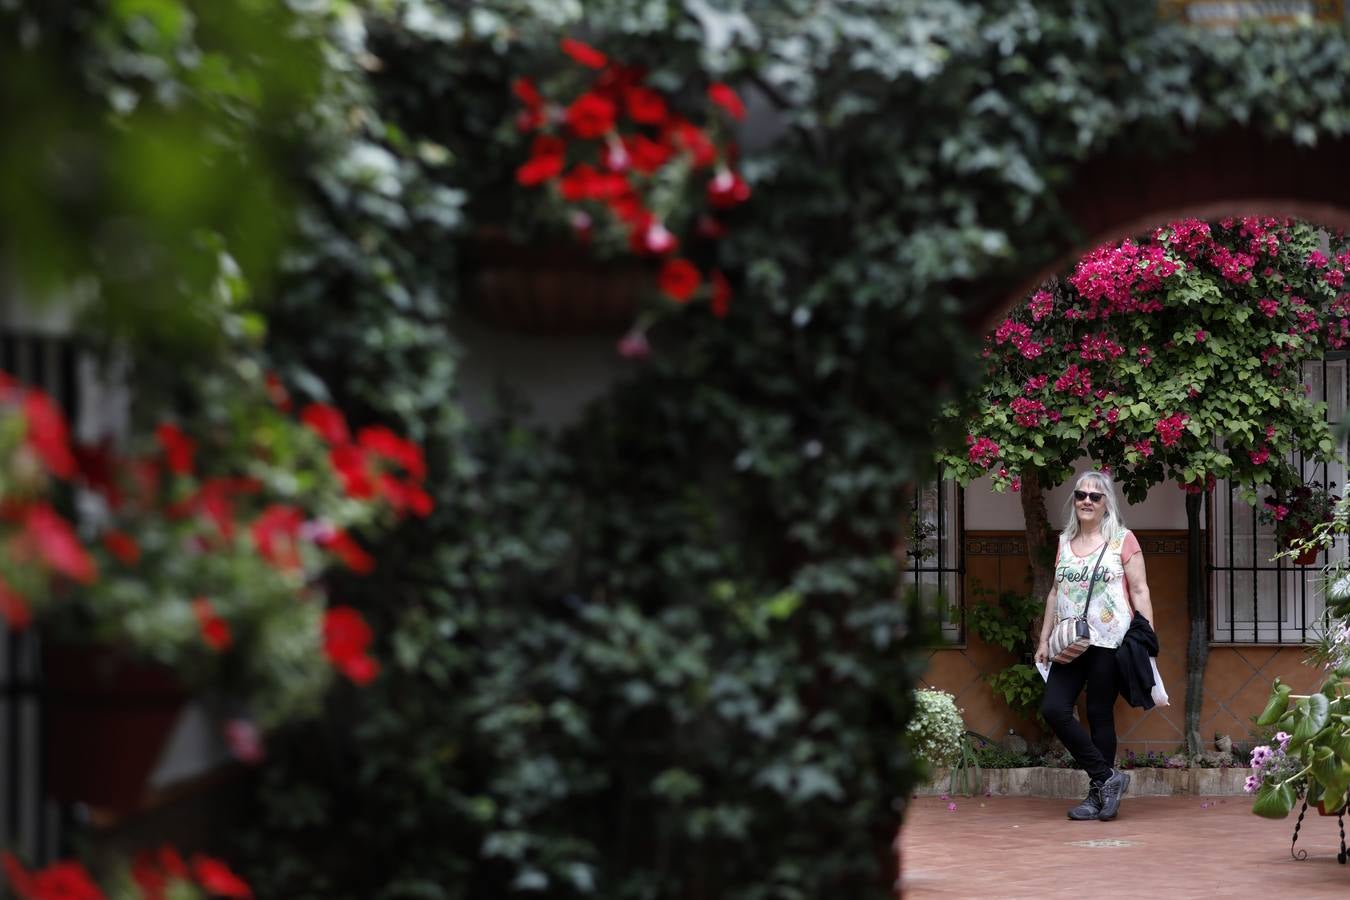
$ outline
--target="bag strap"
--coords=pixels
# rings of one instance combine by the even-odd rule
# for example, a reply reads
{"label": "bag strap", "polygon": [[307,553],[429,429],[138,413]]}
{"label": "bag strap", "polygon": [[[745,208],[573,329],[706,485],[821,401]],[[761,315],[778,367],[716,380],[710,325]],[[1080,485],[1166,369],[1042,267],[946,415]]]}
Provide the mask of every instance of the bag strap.
{"label": "bag strap", "polygon": [[1103,545],[1098,557],[1092,567],[1090,574],[1090,580],[1089,589],[1083,612],[1079,619],[1086,620],[1090,604],[1097,580],[1097,570],[1104,555],[1110,541],[1104,540]]}

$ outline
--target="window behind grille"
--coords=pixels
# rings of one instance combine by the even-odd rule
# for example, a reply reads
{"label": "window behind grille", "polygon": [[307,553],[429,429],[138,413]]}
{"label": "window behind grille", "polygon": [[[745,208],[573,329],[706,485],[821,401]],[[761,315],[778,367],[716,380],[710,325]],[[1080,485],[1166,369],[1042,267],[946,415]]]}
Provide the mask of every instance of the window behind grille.
{"label": "window behind grille", "polygon": [[[1221,481],[1213,495],[1210,581],[1213,604],[1213,641],[1227,643],[1304,644],[1316,639],[1325,605],[1321,584],[1321,564],[1327,560],[1325,553],[1316,564],[1305,567],[1295,565],[1288,559],[1270,561],[1278,549],[1273,525],[1260,522],[1257,509],[1242,501],[1231,483]],[[1347,404],[1347,354],[1339,352],[1303,365],[1303,379],[1313,398],[1327,403],[1327,417],[1334,433],[1344,417]],[[1326,465],[1295,454],[1288,458],[1305,482],[1318,481],[1338,495],[1346,490],[1346,469],[1343,460]],[[1341,535],[1329,552],[1330,560],[1347,557],[1347,539]],[[1343,440],[1339,451],[1344,456],[1346,448]]]}
{"label": "window behind grille", "polygon": [[937,622],[944,642],[958,643],[964,640],[964,609],[961,593],[962,572],[961,515],[961,490],[955,482],[944,480],[939,478],[917,485],[911,514],[912,528],[908,535],[906,585],[917,592],[924,609]]}
{"label": "window behind grille", "polygon": [[[46,798],[44,788],[40,647],[32,632],[11,632],[0,618],[0,847],[16,850],[27,859],[43,864],[58,856],[59,812]],[[78,351],[71,338],[0,330],[0,369],[28,384],[45,389],[62,408],[73,423],[78,410]]]}

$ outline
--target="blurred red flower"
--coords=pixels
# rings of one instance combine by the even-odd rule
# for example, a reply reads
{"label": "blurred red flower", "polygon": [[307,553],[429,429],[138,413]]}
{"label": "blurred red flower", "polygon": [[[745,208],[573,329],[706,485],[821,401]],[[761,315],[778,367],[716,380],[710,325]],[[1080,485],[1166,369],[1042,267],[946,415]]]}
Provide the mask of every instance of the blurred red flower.
{"label": "blurred red flower", "polygon": [[580,64],[589,68],[598,69],[604,68],[608,64],[608,59],[604,54],[585,43],[569,38],[561,39],[561,48],[567,55]]}
{"label": "blurred red flower", "polygon": [[41,391],[30,389],[24,395],[24,414],[27,424],[25,442],[40,459],[49,472],[60,478],[71,478],[76,472],[76,461],[70,448],[68,426],[62,413],[48,395]]}
{"label": "blurred red flower", "polygon": [[668,260],[661,269],[658,281],[661,291],[679,303],[685,302],[697,289],[701,281],[701,277],[697,269],[687,260],[678,258]]}
{"label": "blurred red flower", "polygon": [[301,412],[301,422],[314,431],[329,444],[344,444],[350,440],[350,435],[346,420],[341,411],[330,405],[318,403],[310,403]]}

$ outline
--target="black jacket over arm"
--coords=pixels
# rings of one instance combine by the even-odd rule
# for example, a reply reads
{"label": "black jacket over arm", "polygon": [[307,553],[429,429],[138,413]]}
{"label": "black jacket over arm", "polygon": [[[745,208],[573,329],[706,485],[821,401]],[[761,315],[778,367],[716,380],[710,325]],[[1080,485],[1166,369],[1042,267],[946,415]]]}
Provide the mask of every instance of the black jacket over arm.
{"label": "black jacket over arm", "polygon": [[1155,706],[1151,694],[1154,681],[1150,658],[1157,656],[1159,649],[1157,637],[1148,620],[1140,613],[1136,611],[1123,641],[1116,654],[1116,660],[1120,675],[1121,694],[1131,706],[1150,709]]}

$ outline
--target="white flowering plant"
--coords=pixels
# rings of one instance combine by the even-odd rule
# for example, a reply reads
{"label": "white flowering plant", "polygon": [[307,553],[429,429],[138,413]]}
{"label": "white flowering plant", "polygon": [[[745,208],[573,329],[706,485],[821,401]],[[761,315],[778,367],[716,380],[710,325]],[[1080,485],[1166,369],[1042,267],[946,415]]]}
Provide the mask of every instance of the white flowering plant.
{"label": "white flowering plant", "polygon": [[965,733],[965,724],[960,711],[956,706],[952,694],[941,690],[923,689],[915,692],[915,713],[906,730],[905,738],[915,756],[929,769],[951,765],[960,757]]}

